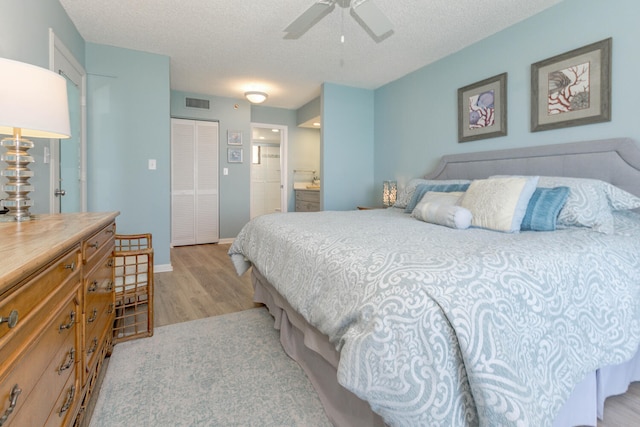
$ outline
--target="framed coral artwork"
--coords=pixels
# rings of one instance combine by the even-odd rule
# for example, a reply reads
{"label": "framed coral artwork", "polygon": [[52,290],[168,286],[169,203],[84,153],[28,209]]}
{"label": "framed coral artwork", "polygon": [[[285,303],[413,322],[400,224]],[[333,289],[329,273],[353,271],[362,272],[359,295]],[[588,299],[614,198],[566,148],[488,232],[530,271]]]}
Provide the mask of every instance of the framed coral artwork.
{"label": "framed coral artwork", "polygon": [[612,39],[610,38],[531,64],[531,132],[540,131],[607,121],[611,121],[611,53]]}
{"label": "framed coral artwork", "polygon": [[507,135],[507,97],[506,93],[507,73],[503,73],[458,89],[458,142],[464,142]]}

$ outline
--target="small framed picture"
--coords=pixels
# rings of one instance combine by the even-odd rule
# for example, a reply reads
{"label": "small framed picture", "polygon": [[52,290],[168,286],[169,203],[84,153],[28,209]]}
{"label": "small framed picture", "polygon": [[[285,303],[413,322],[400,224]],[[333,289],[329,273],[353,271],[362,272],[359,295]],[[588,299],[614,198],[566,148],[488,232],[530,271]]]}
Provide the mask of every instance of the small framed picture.
{"label": "small framed picture", "polygon": [[612,38],[603,40],[532,64],[531,69],[531,132],[602,122],[611,121],[611,54]]}
{"label": "small framed picture", "polygon": [[458,89],[458,142],[464,142],[507,135],[507,97],[506,93],[507,79],[507,73],[500,74]]}
{"label": "small framed picture", "polygon": [[228,145],[242,145],[242,132],[240,131],[231,131],[231,130],[227,132],[227,141]]}
{"label": "small framed picture", "polygon": [[241,148],[228,148],[228,163],[242,163],[243,161],[243,149]]}

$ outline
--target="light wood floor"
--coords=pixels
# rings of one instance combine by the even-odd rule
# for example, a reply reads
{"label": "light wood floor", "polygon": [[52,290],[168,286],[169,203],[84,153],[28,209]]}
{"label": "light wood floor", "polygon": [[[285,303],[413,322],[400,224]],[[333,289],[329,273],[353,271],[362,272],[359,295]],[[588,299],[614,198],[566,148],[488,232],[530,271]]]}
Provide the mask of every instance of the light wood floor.
{"label": "light wood floor", "polygon": [[[155,290],[154,307],[156,327],[249,309],[256,306],[252,301],[253,290],[250,281],[250,275],[247,271],[243,277],[238,277],[227,254],[230,245],[215,244],[171,248],[171,260],[173,272],[155,274]],[[598,427],[623,427],[640,426],[640,381],[632,384],[629,391],[625,394],[607,399],[605,407],[605,420],[598,423]]]}
{"label": "light wood floor", "polygon": [[253,292],[249,271],[240,277],[237,276],[227,252],[230,245],[211,244],[207,245],[184,246],[172,248],[171,253],[172,272],[160,273],[154,275],[154,323],[156,327],[245,310],[257,306],[252,302]]}

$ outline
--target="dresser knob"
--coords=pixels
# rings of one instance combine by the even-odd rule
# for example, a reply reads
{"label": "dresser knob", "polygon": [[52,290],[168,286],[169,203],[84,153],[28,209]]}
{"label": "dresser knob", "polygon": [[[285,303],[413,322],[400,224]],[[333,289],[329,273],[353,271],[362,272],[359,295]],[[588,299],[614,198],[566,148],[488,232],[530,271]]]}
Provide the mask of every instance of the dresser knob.
{"label": "dresser knob", "polygon": [[71,264],[67,264],[63,267],[66,269],[70,269],[73,273],[74,270],[75,272],[76,266],[75,260],[74,262],[73,260]]}
{"label": "dresser knob", "polygon": [[12,310],[9,315],[8,317],[0,317],[0,324],[5,322],[7,323],[9,328],[11,328],[15,327],[18,322],[18,311],[16,310]]}

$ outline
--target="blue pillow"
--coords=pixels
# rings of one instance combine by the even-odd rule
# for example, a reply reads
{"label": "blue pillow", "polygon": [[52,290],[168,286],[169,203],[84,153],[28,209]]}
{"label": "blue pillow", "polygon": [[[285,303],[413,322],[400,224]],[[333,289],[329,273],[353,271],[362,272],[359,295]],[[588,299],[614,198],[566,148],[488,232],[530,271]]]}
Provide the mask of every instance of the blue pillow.
{"label": "blue pillow", "polygon": [[407,213],[411,213],[426,193],[430,191],[435,192],[451,192],[466,191],[470,184],[468,182],[463,184],[422,184],[417,186],[413,194],[411,199],[407,205],[404,212]]}
{"label": "blue pillow", "polygon": [[537,187],[530,200],[523,220],[521,226],[521,230],[544,231],[554,231],[556,228],[556,221],[560,211],[566,202],[570,191],[569,187],[559,186],[561,187],[547,188]]}

